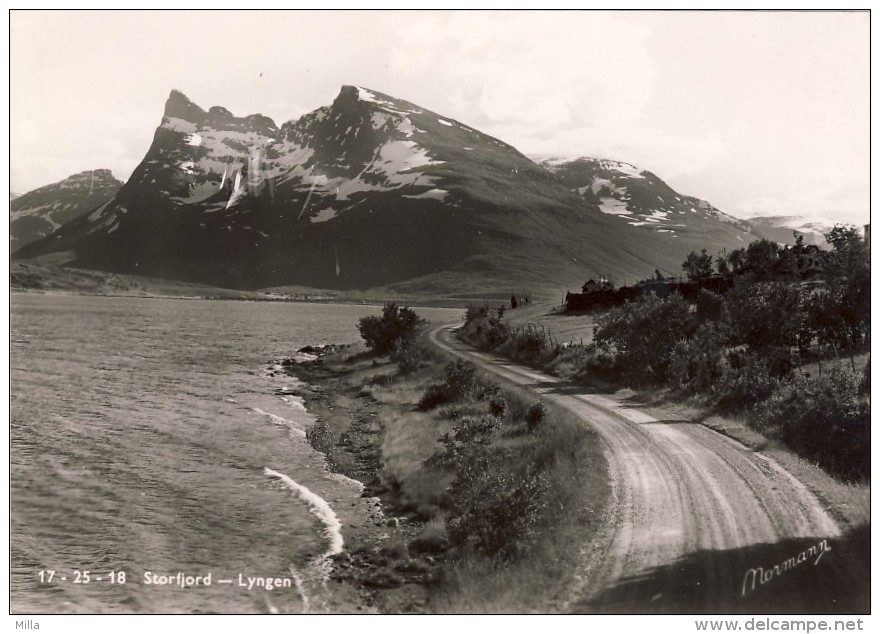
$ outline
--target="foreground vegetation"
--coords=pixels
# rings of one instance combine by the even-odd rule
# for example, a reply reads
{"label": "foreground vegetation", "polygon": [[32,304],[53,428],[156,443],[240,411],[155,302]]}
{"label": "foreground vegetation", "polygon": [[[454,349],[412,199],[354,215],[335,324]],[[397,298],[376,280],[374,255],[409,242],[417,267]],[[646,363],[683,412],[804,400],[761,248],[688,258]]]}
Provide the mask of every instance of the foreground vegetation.
{"label": "foreground vegetation", "polygon": [[731,279],[731,289],[722,295],[703,289],[690,301],[675,293],[663,298],[650,293],[597,316],[594,340],[588,345],[558,345],[535,329],[512,330],[503,319],[503,310],[492,311],[486,306],[471,306],[466,313],[465,337],[477,346],[596,386],[665,389],[675,398],[690,399],[717,412],[744,416],[749,424],[769,438],[776,439],[839,478],[849,481],[867,481],[870,476],[870,364],[862,362],[870,345],[870,272],[866,247],[856,230],[838,227],[827,236],[832,251],[798,245],[786,250],[764,239],[717,259],[715,274],[711,255],[692,253],[682,266],[691,280],[716,275]]}
{"label": "foreground vegetation", "polygon": [[[579,547],[588,542],[599,524],[608,493],[607,467],[596,436],[565,411],[530,398],[521,390],[509,389],[479,372],[472,363],[448,358],[421,339],[424,323],[412,310],[388,303],[380,316],[363,318],[358,326],[369,351],[358,353],[348,350],[306,368],[306,380],[316,384],[323,371],[320,394],[335,393],[308,433],[311,443],[327,454],[334,469],[366,482],[367,494],[381,497],[389,521],[391,537],[380,544],[338,555],[338,568],[361,567],[349,577],[378,596],[379,608],[389,611],[473,612],[546,611],[564,594],[580,561]],[[422,599],[400,599],[400,593],[415,592],[416,586],[424,589]]]}

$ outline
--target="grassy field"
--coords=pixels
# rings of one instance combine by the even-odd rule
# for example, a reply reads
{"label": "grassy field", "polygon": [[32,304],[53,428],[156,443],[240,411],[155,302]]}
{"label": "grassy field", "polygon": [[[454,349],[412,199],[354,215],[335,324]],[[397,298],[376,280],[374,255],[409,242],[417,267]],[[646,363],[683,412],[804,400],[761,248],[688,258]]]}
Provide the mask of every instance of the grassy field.
{"label": "grassy field", "polygon": [[[505,306],[504,319],[514,330],[518,328],[528,328],[530,324],[539,331],[546,333],[561,344],[571,342],[583,345],[589,344],[593,339],[595,320],[595,316],[590,314],[568,314],[564,312],[561,301],[543,300],[519,306],[511,311],[509,307],[509,300]],[[498,302],[487,302],[491,310],[502,304]]]}

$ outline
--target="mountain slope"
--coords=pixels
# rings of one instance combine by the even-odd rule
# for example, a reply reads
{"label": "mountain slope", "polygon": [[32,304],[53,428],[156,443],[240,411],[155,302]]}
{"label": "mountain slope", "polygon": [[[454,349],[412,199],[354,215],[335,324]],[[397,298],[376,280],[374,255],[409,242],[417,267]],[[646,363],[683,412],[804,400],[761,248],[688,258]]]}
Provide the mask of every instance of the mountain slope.
{"label": "mountain slope", "polygon": [[10,207],[10,245],[13,253],[22,247],[53,233],[64,224],[73,220],[110,201],[124,183],[113,177],[109,169],[100,169],[75,174],[59,182],[42,187],[22,195],[11,194]]}
{"label": "mountain slope", "polygon": [[556,289],[582,283],[585,278],[605,273],[625,282],[653,274],[655,267],[675,274],[690,248],[738,246],[745,232],[710,217],[703,220],[707,230],[669,234],[647,231],[600,211],[600,203],[577,192],[560,174],[535,163],[504,142],[408,102],[355,86],[344,86],[333,103],[279,126],[261,114],[238,118],[219,106],[205,111],[176,90],[170,94],[163,117],[144,160],[110,203],[65,227],[54,237],[21,249],[20,257],[63,261],[82,268],[160,276],[232,288],[250,289],[294,284],[333,289],[389,288],[403,292],[459,292],[514,288]]}

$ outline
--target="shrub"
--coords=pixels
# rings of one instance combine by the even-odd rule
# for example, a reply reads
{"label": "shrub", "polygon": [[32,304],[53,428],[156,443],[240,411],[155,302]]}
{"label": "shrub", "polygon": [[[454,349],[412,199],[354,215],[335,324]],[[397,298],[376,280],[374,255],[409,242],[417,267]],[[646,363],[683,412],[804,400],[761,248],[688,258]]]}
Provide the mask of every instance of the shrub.
{"label": "shrub", "polygon": [[779,381],[771,375],[765,361],[757,355],[753,354],[742,355],[733,351],[722,360],[720,376],[712,387],[712,395],[718,408],[723,412],[732,412],[746,410],[770,396],[778,386]]}
{"label": "shrub", "polygon": [[507,408],[507,401],[504,397],[496,396],[490,400],[489,409],[491,415],[499,418],[503,417]]}
{"label": "shrub", "polygon": [[532,361],[538,358],[544,349],[545,343],[543,336],[535,330],[529,330],[518,335],[515,340],[515,350],[516,358],[521,360]]}
{"label": "shrub", "polygon": [[487,317],[489,310],[487,305],[468,304],[465,310],[464,318],[466,325],[478,319]]}
{"label": "shrub", "polygon": [[710,321],[699,327],[691,339],[682,339],[676,345],[671,355],[668,373],[668,384],[675,390],[685,394],[704,393],[711,391],[721,377],[725,338],[719,325]]}
{"label": "shrub", "polygon": [[445,463],[453,468],[471,452],[471,448],[478,446],[484,446],[489,444],[494,433],[501,423],[497,417],[487,416],[481,417],[463,416],[450,434],[445,434],[438,440],[447,448],[443,459]]}
{"label": "shrub", "polygon": [[816,462],[830,472],[846,480],[867,480],[870,476],[870,409],[860,390],[860,377],[849,370],[835,369],[824,376],[810,379],[795,375],[785,382],[755,411],[754,424],[779,439],[800,454]]}
{"label": "shrub", "polygon": [[427,526],[422,531],[409,545],[410,552],[415,553],[420,553],[437,554],[445,552],[449,546],[449,542],[444,531],[436,526]]}
{"label": "shrub", "polygon": [[461,548],[471,548],[503,563],[510,561],[529,549],[538,538],[538,531],[547,503],[549,484],[545,474],[531,469],[517,475],[505,470],[504,460],[497,454],[493,456],[487,448],[480,448],[478,455],[469,455],[467,461],[462,460],[450,488],[452,502],[447,517],[447,531],[451,545]]}
{"label": "shrub", "polygon": [[689,335],[695,326],[689,303],[676,293],[665,299],[661,299],[652,294],[612,310],[600,318],[595,340],[597,347],[614,357],[616,366],[636,381],[649,377],[659,384],[666,381],[671,357],[678,341]]}
{"label": "shrub", "polygon": [[450,362],[445,368],[446,384],[453,399],[458,399],[463,398],[476,392],[477,388],[476,367],[473,363],[460,359]]}
{"label": "shrub", "polygon": [[433,384],[428,387],[417,405],[419,410],[426,411],[445,403],[460,400],[470,396],[482,396],[484,392],[489,391],[493,388],[481,387],[476,377],[476,365],[460,359],[445,365],[445,381],[441,384]]}
{"label": "shrub", "polygon": [[391,360],[397,363],[402,374],[410,374],[416,371],[424,365],[426,356],[426,351],[423,342],[414,337],[404,337],[396,340],[393,345],[390,356]]}
{"label": "shrub", "polygon": [[415,312],[408,308],[399,306],[392,302],[384,305],[382,317],[372,316],[365,317],[360,320],[358,326],[359,331],[367,346],[378,354],[386,354],[391,352],[396,342],[413,338],[419,327],[425,323]]}
{"label": "shrub", "polygon": [[726,304],[735,343],[747,344],[751,350],[795,346],[798,342],[798,334],[802,331],[806,315],[805,304],[805,293],[796,285],[775,282],[742,284],[735,287],[726,295]]}
{"label": "shrub", "polygon": [[525,418],[529,431],[533,432],[539,428],[546,418],[546,409],[544,405],[540,400],[528,408]]}
{"label": "shrub", "polygon": [[421,411],[427,411],[447,402],[450,400],[447,388],[445,384],[431,384],[426,390],[417,404],[417,408]]}

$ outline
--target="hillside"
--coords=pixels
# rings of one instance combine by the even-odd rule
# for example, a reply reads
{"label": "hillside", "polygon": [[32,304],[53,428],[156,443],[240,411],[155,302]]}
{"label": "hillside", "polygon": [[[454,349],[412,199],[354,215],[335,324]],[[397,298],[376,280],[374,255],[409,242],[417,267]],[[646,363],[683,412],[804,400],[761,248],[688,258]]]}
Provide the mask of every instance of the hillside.
{"label": "hillside", "polygon": [[108,169],[99,169],[75,174],[61,181],[33,190],[22,195],[10,194],[10,246],[13,253],[22,247],[52,234],[63,225],[85,214],[110,201],[116,194],[123,183],[115,178]]}

